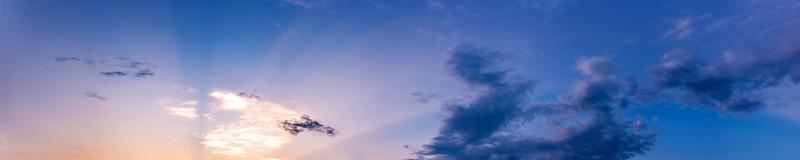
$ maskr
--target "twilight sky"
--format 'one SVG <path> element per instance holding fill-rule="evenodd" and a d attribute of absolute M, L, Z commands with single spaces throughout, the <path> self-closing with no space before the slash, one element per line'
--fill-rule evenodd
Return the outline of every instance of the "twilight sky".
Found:
<path fill-rule="evenodd" d="M 191 1 L 172 0 L 0 0 L 0 159 L 19 160 L 141 160 L 148 159 L 201 160 L 334 160 L 419 159 L 442 160 L 465 159 L 554 159 L 669 160 L 673 159 L 800 160 L 800 52 L 800 1 L 794 0 L 624 0 L 620 1 L 552 0 L 202 0 Z"/>

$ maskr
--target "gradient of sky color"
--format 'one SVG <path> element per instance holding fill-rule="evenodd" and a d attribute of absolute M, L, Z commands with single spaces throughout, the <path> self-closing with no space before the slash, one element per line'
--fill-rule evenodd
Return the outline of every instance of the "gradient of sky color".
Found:
<path fill-rule="evenodd" d="M 581 0 L 512 0 L 490 1 L 468 0 L 201 0 L 194 1 L 143 0 L 0 0 L 0 159 L 265 159 L 322 159 L 363 160 L 413 158 L 412 150 L 421 148 L 437 135 L 447 113 L 441 105 L 475 96 L 468 87 L 452 77 L 444 66 L 448 51 L 460 44 L 472 44 L 502 52 L 500 68 L 509 68 L 514 76 L 536 80 L 536 88 L 530 99 L 543 102 L 554 102 L 583 78 L 576 63 L 582 57 L 605 56 L 618 64 L 620 75 L 647 80 L 650 66 L 660 63 L 664 54 L 679 49 L 688 51 L 704 59 L 712 60 L 733 51 L 772 48 L 791 50 L 800 48 L 800 0 L 720 0 L 593 1 Z M 631 159 L 652 160 L 683 159 L 800 159 L 800 88 L 794 83 L 763 90 L 768 96 L 768 106 L 764 110 L 743 114 L 665 102 L 632 107 L 625 117 L 645 119 L 658 135 L 650 151 Z M 220 101 L 208 95 L 216 91 L 255 93 L 267 102 L 285 106 L 295 112 L 308 114 L 340 131 L 335 137 L 306 134 L 290 136 L 291 141 L 263 155 L 242 157 L 216 154 L 203 144 L 203 139 L 211 130 L 237 120 L 237 113 L 219 112 L 220 119 L 205 119 L 204 113 L 215 113 Z M 100 75 L 108 66 L 58 62 L 53 59 L 65 56 L 114 61 L 119 56 L 155 64 L 154 76 L 145 78 L 109 77 Z M 168 108 L 195 100 L 196 118 L 174 116 Z M 427 102 L 419 102 L 414 92 L 436 95 Z M 96 93 L 107 100 L 85 96 L 87 92 Z"/>

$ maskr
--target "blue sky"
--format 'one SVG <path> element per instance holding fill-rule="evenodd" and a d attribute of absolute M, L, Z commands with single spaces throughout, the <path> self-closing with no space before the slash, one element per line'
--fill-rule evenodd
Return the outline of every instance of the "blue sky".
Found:
<path fill-rule="evenodd" d="M 446 0 L 287 0 L 107 1 L 3 0 L 0 7 L 0 159 L 290 159 L 536 159 L 799 159 L 800 107 L 797 83 L 800 77 L 800 2 L 791 0 L 667 1 L 510 0 L 506 1 Z M 309 130 L 296 135 L 276 131 L 280 120 L 297 120 L 298 115 L 308 115 L 339 132 L 332 137 Z M 583 136 L 593 134 L 627 140 L 590 139 Z M 259 95 L 249 98 L 236 93 Z"/>

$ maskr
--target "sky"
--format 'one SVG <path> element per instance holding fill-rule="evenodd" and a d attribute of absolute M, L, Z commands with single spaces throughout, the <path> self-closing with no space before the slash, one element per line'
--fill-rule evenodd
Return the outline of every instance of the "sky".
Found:
<path fill-rule="evenodd" d="M 19 160 L 130 160 L 153 159 L 195 160 L 359 160 L 396 159 L 443 160 L 468 159 L 553 159 L 666 160 L 671 159 L 800 160 L 800 39 L 800 0 L 657 0 L 649 1 L 627 0 L 596 1 L 578 0 L 205 0 L 188 1 L 174 0 L 1 0 L 0 5 L 0 159 Z"/>

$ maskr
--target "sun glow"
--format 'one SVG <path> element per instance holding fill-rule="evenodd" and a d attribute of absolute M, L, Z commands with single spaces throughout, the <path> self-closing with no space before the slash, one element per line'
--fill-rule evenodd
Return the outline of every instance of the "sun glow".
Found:
<path fill-rule="evenodd" d="M 278 125 L 281 120 L 292 119 L 303 115 L 282 105 L 274 103 L 262 101 L 256 97 L 248 97 L 236 93 L 224 91 L 215 91 L 209 94 L 209 95 L 217 100 L 217 110 L 238 112 L 240 114 L 237 121 L 231 123 L 218 126 L 206 134 L 202 143 L 211 152 L 216 154 L 242 157 L 252 155 L 266 154 L 274 150 L 279 148 L 284 144 L 290 141 L 291 135 L 280 128 Z"/>

